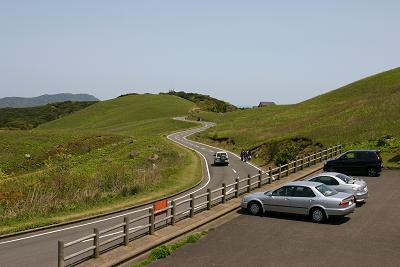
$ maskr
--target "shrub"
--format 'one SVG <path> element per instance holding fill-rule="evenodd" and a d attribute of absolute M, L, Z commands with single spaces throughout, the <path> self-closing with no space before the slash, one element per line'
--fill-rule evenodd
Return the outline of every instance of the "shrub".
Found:
<path fill-rule="evenodd" d="M 291 146 L 288 146 L 279 151 L 275 156 L 275 164 L 278 165 L 282 165 L 286 164 L 290 161 L 294 160 L 296 158 L 297 152 L 296 148 L 294 146 L 290 145 Z"/>
<path fill-rule="evenodd" d="M 149 256 L 151 260 L 155 260 L 165 258 L 171 254 L 171 251 L 169 247 L 165 245 L 161 245 L 163 246 L 158 247 L 151 251 L 150 256 Z"/>

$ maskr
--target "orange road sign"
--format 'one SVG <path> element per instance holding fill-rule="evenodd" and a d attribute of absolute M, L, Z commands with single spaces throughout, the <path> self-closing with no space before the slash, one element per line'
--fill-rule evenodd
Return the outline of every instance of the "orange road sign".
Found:
<path fill-rule="evenodd" d="M 164 200 L 160 200 L 156 202 L 155 201 L 153 205 L 154 213 L 161 213 L 161 210 L 165 209 L 166 207 L 167 209 L 168 204 L 168 200 L 166 199 L 162 199 Z M 164 210 L 163 212 L 165 212 Z"/>

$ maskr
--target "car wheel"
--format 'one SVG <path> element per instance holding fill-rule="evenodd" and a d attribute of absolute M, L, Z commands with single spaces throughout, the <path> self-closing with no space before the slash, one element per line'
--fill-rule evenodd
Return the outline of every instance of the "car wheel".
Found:
<path fill-rule="evenodd" d="M 378 173 L 376 168 L 370 167 L 372 168 L 368 168 L 367 171 L 368 176 L 372 177 L 377 176 Z"/>
<path fill-rule="evenodd" d="M 262 211 L 262 209 L 261 205 L 257 202 L 253 201 L 248 204 L 248 210 L 250 214 L 255 215 L 260 215 Z"/>
<path fill-rule="evenodd" d="M 325 211 L 320 208 L 315 208 L 311 210 L 310 215 L 313 221 L 318 223 L 323 222 L 326 218 Z"/>

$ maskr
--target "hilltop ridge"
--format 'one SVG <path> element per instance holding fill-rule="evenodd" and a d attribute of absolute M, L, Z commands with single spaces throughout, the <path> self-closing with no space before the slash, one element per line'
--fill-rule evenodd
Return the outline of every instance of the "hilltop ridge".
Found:
<path fill-rule="evenodd" d="M 47 104 L 54 103 L 69 101 L 79 102 L 100 101 L 95 97 L 88 94 L 80 94 L 62 93 L 60 94 L 45 94 L 40 96 L 34 97 L 8 97 L 0 98 L 0 108 L 4 108 L 8 107 L 13 108 L 20 108 L 29 107 L 42 106 Z"/>

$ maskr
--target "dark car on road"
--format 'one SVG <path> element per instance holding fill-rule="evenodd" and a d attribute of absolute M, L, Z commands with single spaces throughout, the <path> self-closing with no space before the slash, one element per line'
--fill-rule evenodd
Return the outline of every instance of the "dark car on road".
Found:
<path fill-rule="evenodd" d="M 351 150 L 342 154 L 336 158 L 331 160 L 326 161 L 324 165 L 324 171 L 331 172 L 339 172 L 347 174 L 366 174 L 369 176 L 377 176 L 381 172 L 382 166 L 382 160 L 379 150 Z"/>

